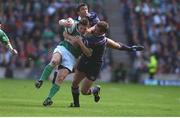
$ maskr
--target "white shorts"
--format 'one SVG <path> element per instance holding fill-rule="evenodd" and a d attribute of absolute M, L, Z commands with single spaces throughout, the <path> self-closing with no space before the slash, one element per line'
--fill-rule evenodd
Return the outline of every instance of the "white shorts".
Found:
<path fill-rule="evenodd" d="M 62 58 L 61 57 L 61 61 L 59 65 L 63 65 L 62 66 L 67 68 L 71 71 L 72 71 L 74 66 L 76 62 L 76 58 L 63 46 L 59 46 L 59 44 L 55 49 L 53 53 L 60 53 Z"/>

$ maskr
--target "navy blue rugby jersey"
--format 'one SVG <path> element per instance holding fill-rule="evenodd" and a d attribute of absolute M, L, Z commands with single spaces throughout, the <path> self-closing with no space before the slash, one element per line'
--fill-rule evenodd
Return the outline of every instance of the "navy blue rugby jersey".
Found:
<path fill-rule="evenodd" d="M 93 26 L 97 24 L 100 20 L 95 12 L 89 12 L 89 15 L 88 13 L 87 17 L 90 23 L 90 26 Z M 80 15 L 76 20 L 80 21 L 81 19 Z"/>
<path fill-rule="evenodd" d="M 88 57 L 83 54 L 82 57 L 82 58 L 86 58 L 84 59 L 95 62 L 99 62 L 103 61 L 103 57 L 105 52 L 107 40 L 105 36 L 105 35 L 100 36 L 96 36 L 92 34 L 91 35 L 84 37 L 83 36 L 83 41 L 84 43 L 87 47 L 92 49 L 92 56 L 90 57 Z"/>

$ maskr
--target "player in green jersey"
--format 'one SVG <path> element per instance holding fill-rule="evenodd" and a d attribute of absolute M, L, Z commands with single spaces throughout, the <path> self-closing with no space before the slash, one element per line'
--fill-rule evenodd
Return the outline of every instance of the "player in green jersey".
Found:
<path fill-rule="evenodd" d="M 52 104 L 53 103 L 51 99 L 59 90 L 60 89 L 60 85 L 66 77 L 73 69 L 74 66 L 76 62 L 77 57 L 79 57 L 82 52 L 86 55 L 89 56 L 91 56 L 91 52 L 82 42 L 81 45 L 76 46 L 74 43 L 74 45 L 68 42 L 68 39 L 65 38 L 64 40 L 60 42 L 60 43 L 55 49 L 52 56 L 50 63 L 47 65 L 46 66 L 40 78 L 35 84 L 36 88 L 40 88 L 42 85 L 44 80 L 48 79 L 53 69 L 59 65 L 61 65 L 57 79 L 55 81 L 52 86 L 48 95 L 48 96 L 43 103 L 44 106 L 48 106 Z M 70 18 L 67 19 L 63 19 L 59 21 L 59 25 L 62 26 L 64 26 L 65 29 L 66 30 L 64 31 L 73 36 L 83 36 L 85 33 L 89 25 L 89 21 L 88 20 L 83 18 L 78 22 Z"/>
<path fill-rule="evenodd" d="M 17 50 L 13 48 L 9 40 L 9 39 L 6 34 L 1 28 L 1 22 L 0 24 L 0 42 L 6 46 L 11 52 L 12 53 L 14 54 L 18 54 Z"/>

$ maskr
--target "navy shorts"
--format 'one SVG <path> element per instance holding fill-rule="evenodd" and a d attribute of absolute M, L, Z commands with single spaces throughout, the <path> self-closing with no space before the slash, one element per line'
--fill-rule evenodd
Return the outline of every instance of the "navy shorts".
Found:
<path fill-rule="evenodd" d="M 84 72 L 85 73 L 87 78 L 90 80 L 95 81 L 97 78 L 101 69 L 102 63 L 103 62 L 95 62 L 87 60 L 83 58 L 81 58 L 77 66 L 77 70 L 81 72 Z"/>

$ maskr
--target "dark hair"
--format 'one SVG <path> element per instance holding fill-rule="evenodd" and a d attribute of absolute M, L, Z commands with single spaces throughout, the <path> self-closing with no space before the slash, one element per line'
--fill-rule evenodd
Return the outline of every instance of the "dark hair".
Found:
<path fill-rule="evenodd" d="M 106 33 L 108 31 L 109 25 L 108 23 L 104 21 L 101 21 L 97 23 L 97 27 L 99 27 L 101 33 Z"/>
<path fill-rule="evenodd" d="M 84 3 L 80 3 L 77 8 L 76 11 L 79 12 L 81 7 L 86 6 L 88 7 L 88 5 Z"/>
<path fill-rule="evenodd" d="M 89 20 L 87 18 L 83 18 L 79 21 L 79 25 L 80 24 L 84 26 L 89 26 Z"/>

